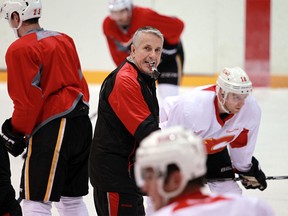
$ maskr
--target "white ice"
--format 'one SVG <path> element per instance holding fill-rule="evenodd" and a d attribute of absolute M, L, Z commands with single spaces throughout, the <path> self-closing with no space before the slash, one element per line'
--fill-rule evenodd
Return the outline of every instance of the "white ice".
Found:
<path fill-rule="evenodd" d="M 288 113 L 287 109 L 288 105 L 288 89 L 255 88 L 253 93 L 258 100 L 259 103 L 262 110 L 262 119 L 256 149 L 254 154 L 259 161 L 263 170 L 267 176 L 288 176 Z M 288 216 L 288 180 L 268 180 L 268 187 L 265 191 L 253 190 L 244 190 L 244 196 L 255 196 L 264 200 L 272 206 L 277 216 Z M 12 113 L 13 107 L 12 103 L 8 95 L 6 87 L 6 83 L 0 83 L 0 125 L 6 119 L 10 117 Z M 23 160 L 21 157 L 15 158 L 11 156 L 12 183 L 18 196 L 19 186 L 19 182 Z M 90 104 L 91 114 L 95 113 L 97 109 L 97 105 L 99 89 L 99 85 L 90 85 L 90 91 L 91 97 Z M 93 201 L 92 188 L 90 184 L 90 193 L 84 198 L 87 205 L 90 215 L 96 215 Z M 181 94 L 192 89 L 186 87 L 181 89 Z M 52 213 L 54 215 L 58 215 L 57 210 L 53 208 Z M 91 119 L 94 127 L 96 118 Z"/>

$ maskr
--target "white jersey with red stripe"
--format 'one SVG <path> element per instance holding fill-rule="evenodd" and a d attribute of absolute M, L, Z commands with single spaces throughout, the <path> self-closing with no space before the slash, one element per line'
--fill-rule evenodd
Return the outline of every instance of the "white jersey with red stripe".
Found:
<path fill-rule="evenodd" d="M 216 95 L 216 85 L 203 88 L 198 88 L 186 95 L 167 97 L 162 103 L 160 111 L 160 127 L 164 128 L 176 125 L 181 125 L 191 130 L 198 135 L 203 138 L 208 154 L 213 154 L 219 152 L 228 146 L 233 166 L 238 170 L 242 171 L 246 171 L 250 169 L 252 156 L 255 148 L 261 117 L 261 111 L 259 106 L 254 97 L 250 95 L 246 98 L 244 106 L 241 109 L 238 114 L 229 114 L 224 121 L 220 118 L 218 102 Z"/>
<path fill-rule="evenodd" d="M 185 196 L 178 198 L 168 205 L 160 209 L 152 214 L 152 216 L 190 216 L 194 215 L 209 216 L 258 216 L 275 216 L 274 212 L 271 207 L 262 200 L 252 197 L 244 197 L 237 195 L 232 194 L 218 195 L 205 195 L 199 192 L 194 194 Z"/>

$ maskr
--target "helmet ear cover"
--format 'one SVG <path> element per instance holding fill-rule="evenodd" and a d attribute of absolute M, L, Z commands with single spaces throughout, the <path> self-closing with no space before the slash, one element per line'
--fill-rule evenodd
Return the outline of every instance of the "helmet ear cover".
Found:
<path fill-rule="evenodd" d="M 141 142 L 136 154 L 135 173 L 136 182 L 139 187 L 143 186 L 145 181 L 143 173 L 147 169 L 151 169 L 157 172 L 157 177 L 158 191 L 163 197 L 168 199 L 181 193 L 189 181 L 205 175 L 206 171 L 206 152 L 201 138 L 195 135 L 190 131 L 180 126 L 173 127 L 153 132 Z M 177 190 L 170 192 L 164 191 L 163 186 L 168 173 L 168 166 L 175 165 L 181 174 L 182 178 L 181 184 Z"/>

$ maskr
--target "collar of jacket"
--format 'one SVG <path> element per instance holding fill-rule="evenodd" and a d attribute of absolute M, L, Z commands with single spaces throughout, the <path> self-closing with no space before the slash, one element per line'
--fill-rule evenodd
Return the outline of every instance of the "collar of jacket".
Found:
<path fill-rule="evenodd" d="M 126 59 L 126 63 L 127 62 L 133 66 L 144 78 L 146 81 L 151 82 L 152 79 L 153 81 L 157 80 L 160 75 L 161 74 L 157 71 L 154 71 L 153 75 L 152 73 L 151 75 L 144 72 L 138 69 L 138 68 L 135 63 L 134 63 L 130 57 L 129 55 Z"/>

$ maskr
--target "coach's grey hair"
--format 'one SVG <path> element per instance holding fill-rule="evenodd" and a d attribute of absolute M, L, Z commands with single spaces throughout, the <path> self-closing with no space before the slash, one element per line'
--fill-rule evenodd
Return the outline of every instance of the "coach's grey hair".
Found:
<path fill-rule="evenodd" d="M 164 38 L 162 33 L 157 29 L 150 26 L 146 26 L 141 28 L 140 28 L 134 33 L 132 41 L 132 44 L 137 45 L 138 39 L 139 41 L 139 36 L 143 33 L 151 33 L 155 35 L 161 39 L 162 41 L 162 46 L 164 42 Z"/>

